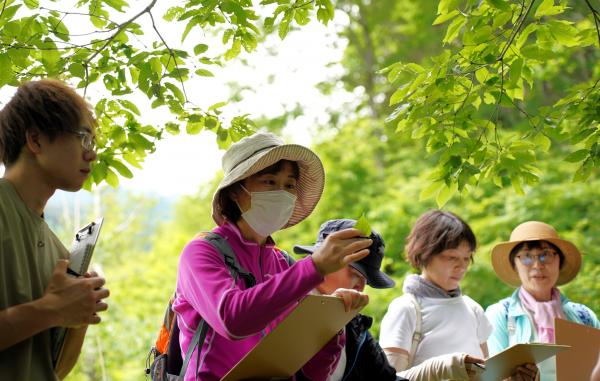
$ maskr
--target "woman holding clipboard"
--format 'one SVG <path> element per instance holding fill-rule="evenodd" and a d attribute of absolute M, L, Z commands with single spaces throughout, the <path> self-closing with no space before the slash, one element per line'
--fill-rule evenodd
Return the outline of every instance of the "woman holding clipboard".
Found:
<path fill-rule="evenodd" d="M 218 226 L 211 231 L 223 238 L 232 249 L 240 265 L 251 274 L 255 284 L 249 286 L 241 277 L 233 278 L 220 253 L 204 239 L 198 238 L 189 242 L 182 252 L 178 270 L 176 296 L 173 308 L 177 315 L 180 332 L 181 354 L 186 353 L 199 322 L 202 318 L 209 326 L 204 342 L 193 353 L 185 375 L 185 381 L 197 380 L 208 381 L 219 380 L 296 306 L 298 301 L 324 280 L 324 276 L 368 255 L 372 240 L 359 238 L 360 232 L 355 229 L 347 229 L 330 235 L 317 252 L 290 265 L 284 254 L 276 247 L 271 235 L 278 230 L 295 225 L 309 216 L 319 200 L 324 186 L 324 171 L 320 159 L 310 150 L 300 145 L 286 144 L 274 134 L 259 133 L 243 139 L 231 146 L 222 158 L 224 177 L 214 194 L 212 214 Z M 337 364 L 344 341 L 344 335 L 335 337 L 302 368 L 313 381 L 326 380 Z M 368 297 L 349 290 L 343 299 L 348 308 L 358 308 L 367 303 Z"/>

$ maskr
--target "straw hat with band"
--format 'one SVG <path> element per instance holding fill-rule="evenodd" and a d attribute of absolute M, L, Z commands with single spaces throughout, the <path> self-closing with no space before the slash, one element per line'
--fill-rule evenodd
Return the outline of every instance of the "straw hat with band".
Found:
<path fill-rule="evenodd" d="M 564 256 L 563 266 L 560 270 L 557 285 L 565 284 L 572 280 L 577 274 L 581 266 L 581 253 L 574 244 L 566 240 L 560 239 L 555 229 L 551 226 L 542 222 L 534 221 L 529 221 L 521 224 L 513 230 L 510 237 L 510 241 L 497 244 L 492 250 L 492 263 L 494 270 L 499 278 L 504 282 L 513 286 L 520 286 L 521 282 L 517 272 L 510 264 L 509 256 L 514 247 L 522 242 L 543 240 L 551 243 L 558 247 Z"/>
<path fill-rule="evenodd" d="M 282 139 L 271 133 L 259 133 L 246 137 L 231 145 L 222 158 L 222 166 L 224 173 L 224 177 L 214 193 L 212 207 L 212 216 L 217 225 L 225 224 L 225 218 L 222 214 L 218 200 L 221 190 L 262 170 L 282 160 L 287 160 L 297 162 L 299 169 L 299 177 L 296 184 L 297 198 L 294 211 L 284 228 L 292 226 L 309 216 L 320 199 L 324 186 L 324 171 L 322 163 L 316 154 L 306 147 L 294 144 L 285 144 Z"/>

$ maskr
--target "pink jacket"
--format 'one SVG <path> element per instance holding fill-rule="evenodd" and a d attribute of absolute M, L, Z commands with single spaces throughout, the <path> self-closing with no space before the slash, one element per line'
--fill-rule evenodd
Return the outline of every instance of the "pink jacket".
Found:
<path fill-rule="evenodd" d="M 182 356 L 185 355 L 201 316 L 205 319 L 209 327 L 201 352 L 198 370 L 198 381 L 218 381 L 248 352 L 290 312 L 301 298 L 323 281 L 310 256 L 298 261 L 291 268 L 270 238 L 264 246 L 245 240 L 241 235 L 236 225 L 228 223 L 212 230 L 226 239 L 236 254 L 239 264 L 256 277 L 256 285 L 248 290 L 241 278 L 236 283 L 224 263 L 222 255 L 203 239 L 195 239 L 188 243 L 181 254 L 177 278 L 176 297 L 173 308 L 177 314 L 180 327 L 180 341 Z M 314 381 L 326 380 L 337 364 L 346 337 L 335 337 L 303 367 L 303 372 Z M 197 356 L 194 352 L 185 376 L 185 381 L 193 381 Z"/>

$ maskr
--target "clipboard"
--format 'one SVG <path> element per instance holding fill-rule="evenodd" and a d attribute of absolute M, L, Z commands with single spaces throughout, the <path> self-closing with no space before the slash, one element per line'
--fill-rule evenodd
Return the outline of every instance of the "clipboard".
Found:
<path fill-rule="evenodd" d="M 342 300 L 336 297 L 328 296 L 307 295 L 289 315 L 272 331 L 267 335 L 223 377 L 220 381 L 236 381 L 252 379 L 286 379 L 291 377 L 308 361 L 357 314 L 360 310 L 345 311 Z"/>
<path fill-rule="evenodd" d="M 81 228 L 75 234 L 70 253 L 69 262 L 69 266 L 67 270 L 68 274 L 78 277 L 87 272 L 91 259 L 92 255 L 98 239 L 100 230 L 104 219 L 100 217 Z M 63 352 L 65 341 L 68 336 L 69 329 L 62 327 L 53 327 L 51 331 L 52 357 L 54 368 L 57 369 L 61 367 L 63 361 L 70 361 L 63 356 Z"/>
<path fill-rule="evenodd" d="M 598 352 L 600 349 L 600 330 L 589 326 L 561 319 L 556 318 L 554 322 L 555 330 L 555 341 L 557 344 L 570 345 L 571 349 L 557 355 L 556 362 L 556 371 L 557 381 L 585 380 L 589 380 L 598 359 Z M 577 363 L 577 367 L 572 365 Z"/>
<path fill-rule="evenodd" d="M 474 378 L 476 381 L 493 381 L 502 380 L 509 377 L 516 367 L 524 363 L 538 363 L 559 353 L 571 347 L 567 345 L 563 345 L 539 343 L 529 343 L 527 344 L 516 344 L 486 359 L 485 364 L 485 370 Z"/>
<path fill-rule="evenodd" d="M 103 218 L 101 216 L 76 232 L 72 245 L 70 253 L 69 273 L 76 276 L 79 276 L 83 274 L 88 270 L 92 255 L 97 242 L 98 238 L 103 222 Z"/>

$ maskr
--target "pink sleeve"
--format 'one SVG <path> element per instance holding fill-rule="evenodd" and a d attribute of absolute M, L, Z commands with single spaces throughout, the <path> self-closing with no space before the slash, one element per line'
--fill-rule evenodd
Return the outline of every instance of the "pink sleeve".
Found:
<path fill-rule="evenodd" d="M 344 330 L 341 333 L 336 335 L 316 354 L 302 367 L 302 373 L 308 378 L 313 381 L 326 381 L 335 370 L 340 358 L 341 351 L 344 350 L 346 336 Z"/>
<path fill-rule="evenodd" d="M 309 256 L 295 263 L 292 267 L 249 289 L 243 289 L 243 280 L 236 283 L 225 265 L 221 255 L 205 240 L 193 240 L 185 247 L 181 255 L 178 273 L 178 291 L 218 334 L 231 339 L 240 339 L 259 332 L 320 283 L 323 279 Z"/>

